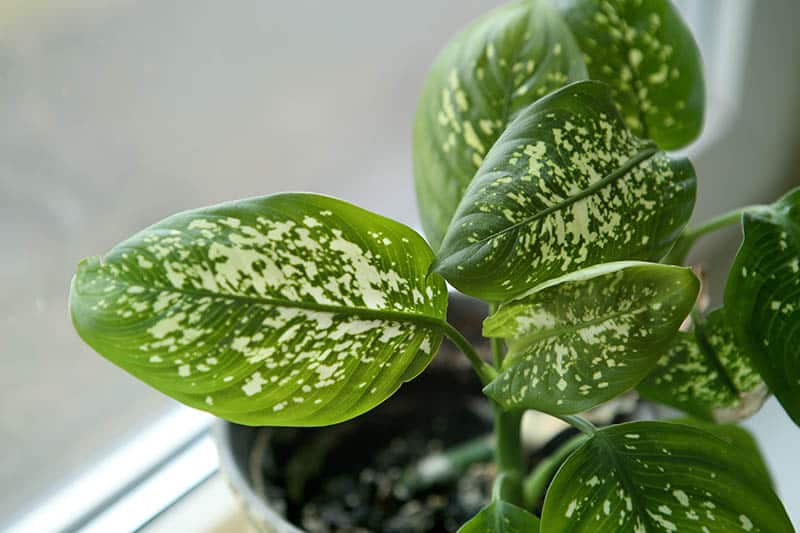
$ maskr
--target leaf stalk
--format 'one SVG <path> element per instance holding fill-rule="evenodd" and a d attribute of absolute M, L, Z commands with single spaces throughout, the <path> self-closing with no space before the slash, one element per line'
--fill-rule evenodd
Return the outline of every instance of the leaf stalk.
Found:
<path fill-rule="evenodd" d="M 574 427 L 589 437 L 593 436 L 598 431 L 596 426 L 588 420 L 580 416 L 574 415 L 559 415 L 558 418 Z"/>
<path fill-rule="evenodd" d="M 444 333 L 468 359 L 483 384 L 486 385 L 495 379 L 497 374 L 496 370 L 482 359 L 473 346 L 457 329 L 447 322 L 443 322 L 442 325 Z"/>
<path fill-rule="evenodd" d="M 676 242 L 672 249 L 662 262 L 676 265 L 684 263 L 686 257 L 693 246 L 701 237 L 738 222 L 745 213 L 763 207 L 759 205 L 740 207 L 712 218 L 695 227 L 686 229 Z"/>

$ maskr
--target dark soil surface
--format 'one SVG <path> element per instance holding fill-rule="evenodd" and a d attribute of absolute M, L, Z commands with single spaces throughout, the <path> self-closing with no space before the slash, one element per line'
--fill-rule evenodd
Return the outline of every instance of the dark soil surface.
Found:
<path fill-rule="evenodd" d="M 491 413 L 472 370 L 450 344 L 445 343 L 435 361 L 422 375 L 401 387 L 400 391 L 379 407 L 352 421 L 324 428 L 299 429 L 291 428 L 240 428 L 255 433 L 250 458 L 250 475 L 256 490 L 264 495 L 273 508 L 309 533 L 343 531 L 356 532 L 453 532 L 485 505 L 490 495 L 495 468 L 489 463 L 476 463 L 456 480 L 409 494 L 401 480 L 406 467 L 431 454 L 489 433 L 492 428 Z M 478 331 L 481 316 L 451 316 L 450 320 L 462 331 Z"/>
<path fill-rule="evenodd" d="M 352 531 L 405 532 L 454 531 L 484 506 L 490 494 L 494 471 L 491 464 L 476 464 L 455 482 L 428 488 L 410 495 L 401 480 L 405 468 L 430 454 L 491 432 L 491 419 L 480 394 L 480 384 L 469 372 L 439 368 L 438 364 L 412 382 L 405 384 L 395 396 L 374 410 L 352 421 L 327 428 L 309 429 L 275 428 L 263 431 L 256 437 L 251 465 L 261 464 L 255 471 L 257 489 L 263 491 L 271 505 L 283 513 L 293 523 L 310 532 Z"/>
<path fill-rule="evenodd" d="M 346 532 L 454 532 L 489 502 L 495 471 L 492 462 L 475 463 L 455 479 L 408 492 L 404 474 L 409 466 L 434 453 L 488 435 L 492 429 L 492 411 L 481 391 L 480 383 L 463 356 L 446 341 L 431 366 L 417 378 L 403 385 L 395 395 L 375 409 L 349 422 L 323 428 L 265 428 L 235 427 L 235 454 L 248 464 L 241 464 L 256 491 L 266 499 L 269 505 L 294 524 L 311 533 Z M 450 322 L 467 336 L 484 356 L 488 357 L 489 345 L 478 334 L 483 316 L 473 305 L 455 305 L 451 303 Z M 549 453 L 559 442 L 553 441 L 542 451 Z M 538 461 L 539 455 L 531 458 L 531 464 Z M 557 441 L 568 437 L 563 433 Z"/>

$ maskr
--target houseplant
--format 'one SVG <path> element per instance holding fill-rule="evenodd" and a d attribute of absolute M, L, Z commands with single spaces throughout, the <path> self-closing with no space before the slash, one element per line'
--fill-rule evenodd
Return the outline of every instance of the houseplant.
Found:
<path fill-rule="evenodd" d="M 688 145 L 699 133 L 704 103 L 698 52 L 688 31 L 668 1 L 565 2 L 556 9 L 543 1 L 526 0 L 491 12 L 457 37 L 438 58 L 425 85 L 415 125 L 415 172 L 423 221 L 430 245 L 411 229 L 341 201 L 311 194 L 279 194 L 177 214 L 137 234 L 99 258 L 82 260 L 72 285 L 70 308 L 75 328 L 91 347 L 140 379 L 186 404 L 239 423 L 264 426 L 324 426 L 349 420 L 374 408 L 427 367 L 445 335 L 463 351 L 482 383 L 495 413 L 497 473 L 491 503 L 463 527 L 465 531 L 534 531 L 540 528 L 533 506 L 550 480 L 539 471 L 525 472 L 519 440 L 520 413 L 530 408 L 561 417 L 586 435 L 555 455 L 560 467 L 548 487 L 541 513 L 541 531 L 792 531 L 790 523 L 745 435 L 734 427 L 698 422 L 637 422 L 597 429 L 578 414 L 637 386 L 643 394 L 705 419 L 733 419 L 757 407 L 767 385 L 796 422 L 800 420 L 796 358 L 791 351 L 797 312 L 792 289 L 798 278 L 797 192 L 772 205 L 748 208 L 685 230 L 694 203 L 695 177 L 690 162 L 663 152 Z M 707 314 L 694 310 L 700 283 L 689 269 L 677 266 L 700 236 L 741 218 L 745 234 L 726 288 L 725 307 Z M 483 332 L 492 339 L 494 358 L 488 363 L 445 318 L 447 297 L 444 281 L 493 305 Z M 690 330 L 678 331 L 688 314 L 693 314 Z"/>

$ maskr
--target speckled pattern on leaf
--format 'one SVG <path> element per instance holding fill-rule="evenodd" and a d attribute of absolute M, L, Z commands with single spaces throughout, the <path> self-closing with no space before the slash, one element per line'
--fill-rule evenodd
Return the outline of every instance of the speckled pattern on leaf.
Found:
<path fill-rule="evenodd" d="M 725 308 L 740 345 L 748 354 L 770 389 L 796 424 L 800 425 L 800 331 L 797 325 L 800 321 L 800 187 L 785 195 L 772 205 L 749 211 L 743 217 L 744 239 L 729 273 L 725 293 Z"/>
<path fill-rule="evenodd" d="M 672 406 L 694 416 L 707 420 L 728 421 L 740 420 L 754 414 L 761 406 L 769 393 L 761 376 L 753 366 L 749 357 L 738 345 L 723 308 L 719 308 L 710 313 L 700 326 L 689 332 L 681 332 L 676 335 L 665 354 L 660 358 L 654 370 L 638 387 L 640 394 L 645 398 Z"/>
<path fill-rule="evenodd" d="M 415 181 L 422 225 L 434 249 L 438 248 L 459 201 L 487 152 L 517 114 L 529 104 L 567 83 L 588 78 L 576 41 L 558 13 L 551 8 L 547 0 L 520 0 L 498 8 L 483 16 L 454 38 L 436 59 L 426 79 L 415 116 L 413 147 Z"/>
<path fill-rule="evenodd" d="M 70 306 L 75 327 L 86 342 L 107 358 L 147 383 L 182 402 L 236 422 L 257 425 L 325 425 L 349 419 L 377 405 L 427 366 L 441 342 L 447 299 L 443 279 L 427 272 L 434 255 L 421 237 L 407 227 L 333 198 L 297 193 L 250 199 L 175 215 L 143 231 L 113 248 L 104 258 L 89 258 L 80 263 L 72 288 Z"/>
<path fill-rule="evenodd" d="M 561 89 L 536 102 L 520 114 L 492 147 L 464 196 L 449 227 L 433 268 L 461 291 L 486 300 L 502 302 L 546 280 L 599 263 L 623 260 L 659 260 L 668 251 L 690 218 L 695 198 L 695 174 L 687 159 L 669 157 L 650 142 L 638 139 L 625 128 L 605 85 L 595 82 L 578 82 Z"/>
<path fill-rule="evenodd" d="M 652 369 L 694 304 L 700 284 L 689 268 L 634 262 L 618 262 L 591 267 L 548 282 L 503 305 L 484 322 L 484 335 L 507 339 L 509 349 L 500 374 L 484 391 L 506 408 L 530 408 L 553 414 L 574 414 L 590 408 L 618 395 L 639 383 Z"/>
<path fill-rule="evenodd" d="M 698 137 L 702 129 L 705 104 L 705 93 L 701 57 L 691 32 L 670 0 L 565 0 L 559 4 L 564 19 L 571 29 L 580 47 L 591 78 L 607 83 L 611 88 L 626 125 L 638 136 L 652 139 L 664 149 L 677 149 L 685 146 Z"/>
<path fill-rule="evenodd" d="M 729 440 L 689 425 L 661 422 L 632 422 L 602 429 L 578 449 L 561 467 L 548 490 L 542 515 L 542 531 L 566 533 L 627 532 L 639 533 L 712 532 L 792 533 L 794 529 L 762 469 L 752 463 L 747 452 L 731 445 Z"/>

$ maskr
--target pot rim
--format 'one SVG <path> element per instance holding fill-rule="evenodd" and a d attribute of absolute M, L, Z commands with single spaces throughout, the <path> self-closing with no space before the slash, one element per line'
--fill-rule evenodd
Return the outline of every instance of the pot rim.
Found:
<path fill-rule="evenodd" d="M 264 499 L 255 493 L 249 480 L 238 466 L 234 456 L 232 441 L 232 432 L 233 424 L 222 419 L 217 419 L 214 423 L 212 429 L 213 437 L 217 445 L 220 463 L 220 469 L 233 492 L 239 500 L 251 520 L 259 529 L 263 529 L 262 524 L 268 525 L 276 533 L 305 533 L 303 530 L 292 524 L 273 510 Z"/>

